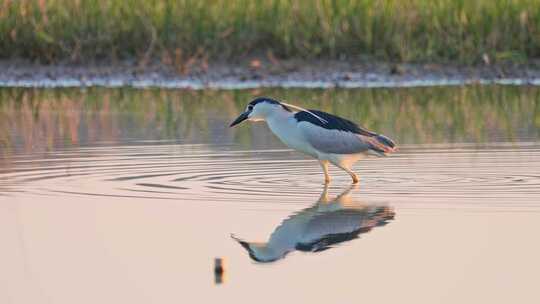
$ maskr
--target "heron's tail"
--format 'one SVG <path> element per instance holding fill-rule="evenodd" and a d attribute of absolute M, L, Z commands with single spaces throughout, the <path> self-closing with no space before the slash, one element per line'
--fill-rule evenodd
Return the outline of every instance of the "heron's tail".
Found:
<path fill-rule="evenodd" d="M 385 155 L 387 153 L 392 153 L 397 151 L 397 147 L 393 141 L 389 138 L 383 135 L 378 134 L 372 137 L 371 137 L 369 142 L 371 146 L 371 149 L 378 153 Z"/>

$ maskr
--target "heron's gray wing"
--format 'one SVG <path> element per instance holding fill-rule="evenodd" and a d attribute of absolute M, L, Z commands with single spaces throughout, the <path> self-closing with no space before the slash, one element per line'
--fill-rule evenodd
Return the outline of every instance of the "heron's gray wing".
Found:
<path fill-rule="evenodd" d="M 328 129 L 320 127 L 306 121 L 302 121 L 298 123 L 298 127 L 305 140 L 311 144 L 316 149 L 324 153 L 341 154 L 353 154 L 367 151 L 373 148 L 369 137 L 351 132 L 335 129 Z"/>

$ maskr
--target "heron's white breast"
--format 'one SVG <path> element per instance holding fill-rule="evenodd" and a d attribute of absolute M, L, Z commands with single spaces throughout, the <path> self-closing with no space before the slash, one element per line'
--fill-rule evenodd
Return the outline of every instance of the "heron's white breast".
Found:
<path fill-rule="evenodd" d="M 299 129 L 297 127 L 297 122 L 292 115 L 288 117 L 270 117 L 266 120 L 269 127 L 274 134 L 285 144 L 289 147 L 317 158 L 318 153 L 307 140 L 306 141 Z"/>

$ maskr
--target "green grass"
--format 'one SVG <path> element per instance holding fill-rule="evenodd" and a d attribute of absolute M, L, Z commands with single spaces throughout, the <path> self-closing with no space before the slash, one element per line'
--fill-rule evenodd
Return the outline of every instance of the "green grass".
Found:
<path fill-rule="evenodd" d="M 184 0 L 177 1 L 169 0 L 146 1 L 132 0 L 52 0 L 28 1 L 0 0 L 0 58 L 24 58 L 44 62 L 69 61 L 80 62 L 134 58 L 139 61 L 158 59 L 167 65 L 192 60 L 220 60 L 241 59 L 251 55 L 275 56 L 279 58 L 298 58 L 303 59 L 326 58 L 373 59 L 397 62 L 455 62 L 469 64 L 481 63 L 487 58 L 492 62 L 510 61 L 523 62 L 540 57 L 540 1 L 536 0 L 378 0 L 291 0 L 230 0 L 226 1 Z"/>

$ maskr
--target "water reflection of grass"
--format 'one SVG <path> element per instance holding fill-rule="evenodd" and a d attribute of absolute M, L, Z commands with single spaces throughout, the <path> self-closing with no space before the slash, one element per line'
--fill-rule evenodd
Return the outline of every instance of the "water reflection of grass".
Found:
<path fill-rule="evenodd" d="M 540 135 L 540 89 L 532 87 L 471 86 L 465 87 L 405 89 L 309 90 L 293 90 L 275 89 L 248 91 L 181 91 L 150 89 L 145 90 L 125 89 L 74 89 L 66 90 L 0 89 L 0 149 L 3 154 L 18 151 L 46 151 L 58 147 L 100 142 L 110 142 L 115 143 L 141 139 L 171 139 L 187 143 L 223 143 L 240 142 L 247 147 L 256 145 L 257 141 L 274 140 L 268 131 L 262 138 L 253 136 L 254 127 L 250 126 L 229 130 L 227 125 L 244 107 L 247 101 L 256 95 L 272 95 L 308 108 L 317 108 L 344 116 L 395 138 L 402 143 L 482 142 L 523 138 L 538 139 Z"/>
<path fill-rule="evenodd" d="M 5 0 L 0 2 L 0 56 L 29 58 L 52 62 L 62 59 L 90 62 L 94 59 L 136 57 L 143 63 L 151 58 L 160 58 L 163 63 L 185 66 L 194 61 L 205 61 L 209 58 L 241 58 L 247 54 L 263 54 L 267 51 L 282 57 L 309 58 L 330 57 L 334 58 L 368 56 L 394 61 L 458 61 L 468 63 L 479 62 L 488 57 L 490 61 L 505 60 L 522 61 L 540 56 L 540 3 L 536 0 L 439 0 L 435 1 L 423 0 L 339 0 L 290 1 L 274 0 L 230 0 L 226 1 L 174 0 L 145 1 L 93 0 L 17 1 Z"/>

